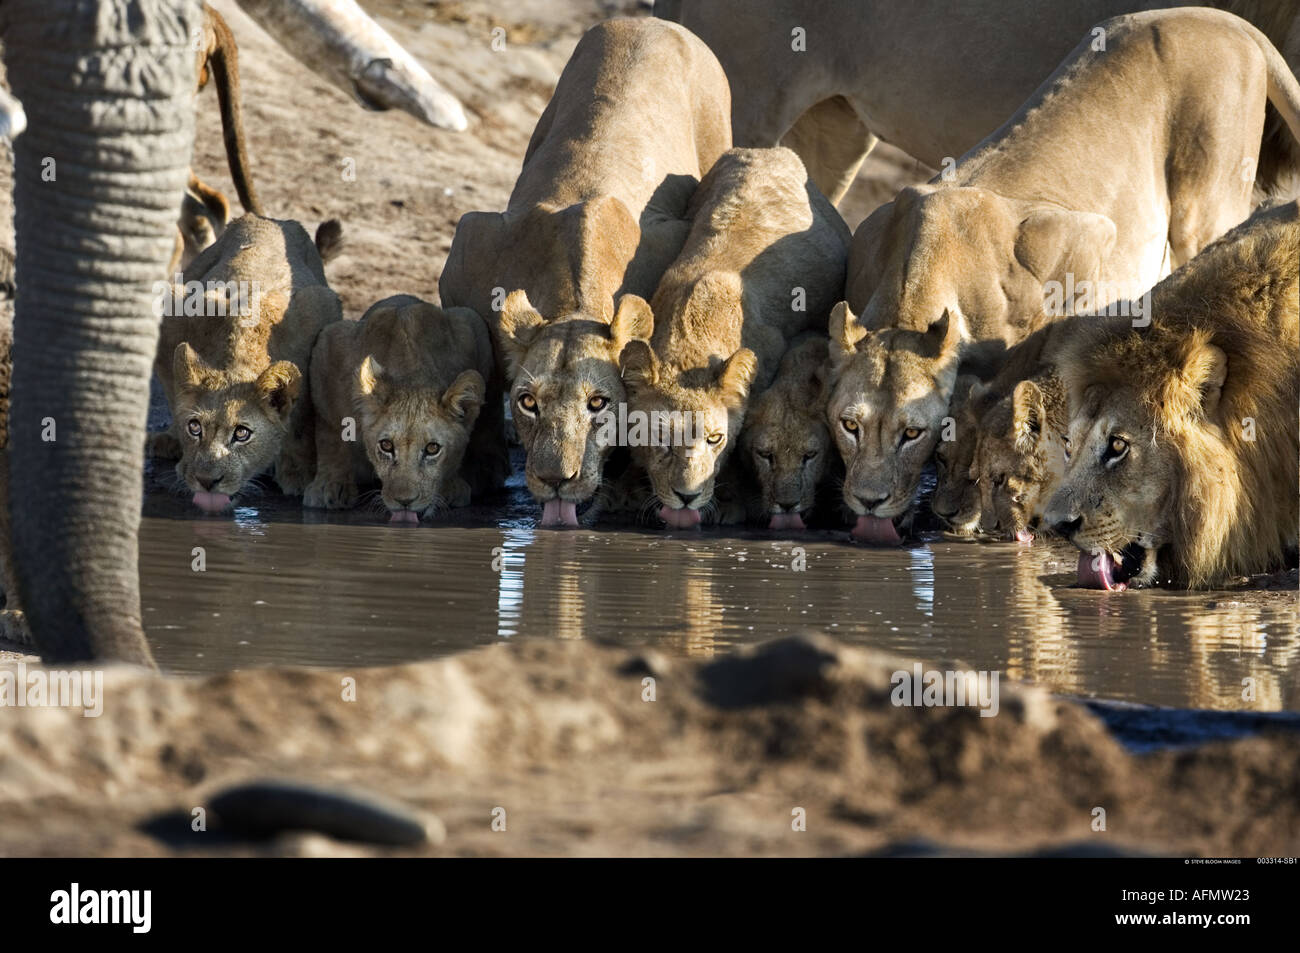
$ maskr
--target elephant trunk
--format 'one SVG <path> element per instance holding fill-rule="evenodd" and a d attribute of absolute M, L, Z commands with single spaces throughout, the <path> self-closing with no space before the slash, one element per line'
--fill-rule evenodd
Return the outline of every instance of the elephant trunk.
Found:
<path fill-rule="evenodd" d="M 146 414 L 159 323 L 152 301 L 173 247 L 176 216 L 186 183 L 193 137 L 195 73 L 194 40 L 203 23 L 198 0 L 6 0 L 0 7 L 0 25 L 10 86 L 27 108 L 28 129 L 13 145 L 17 279 L 10 429 L 10 485 L 13 551 L 20 601 L 39 652 L 48 663 L 101 658 L 153 664 L 142 630 L 137 556 Z"/>

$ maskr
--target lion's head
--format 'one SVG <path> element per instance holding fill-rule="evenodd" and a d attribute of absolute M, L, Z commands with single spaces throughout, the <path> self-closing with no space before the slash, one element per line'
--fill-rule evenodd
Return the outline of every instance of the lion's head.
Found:
<path fill-rule="evenodd" d="M 606 413 L 626 400 L 618 361 L 625 344 L 636 338 L 648 338 L 654 324 L 649 305 L 637 295 L 623 295 L 610 323 L 580 312 L 549 321 L 533 309 L 524 290 L 509 293 L 500 311 L 490 320 L 512 384 L 510 398 L 515 428 L 526 453 L 525 476 L 527 488 L 543 506 L 542 525 L 577 525 L 577 506 L 591 499 L 601 484 L 603 464 L 614 443 L 603 439 Z"/>
<path fill-rule="evenodd" d="M 935 448 L 936 483 L 931 499 L 931 510 L 949 526 L 952 532 L 963 535 L 972 535 L 979 528 L 980 506 L 979 491 L 970 474 L 982 413 L 992 401 L 992 396 L 975 375 L 962 374 L 958 377 L 949 411 L 950 419 L 940 431 L 940 438 Z"/>
<path fill-rule="evenodd" d="M 795 344 L 784 356 L 773 385 L 751 401 L 741 435 L 741 454 L 754 476 L 761 495 L 762 513 L 769 515 L 770 529 L 804 529 L 804 516 L 814 507 L 818 485 L 825 473 L 829 455 L 833 452 L 826 422 L 824 387 L 829 344 L 824 337 L 814 336 Z"/>
<path fill-rule="evenodd" d="M 1191 587 L 1214 586 L 1234 576 L 1276 569 L 1296 542 L 1300 503 L 1297 492 L 1300 445 L 1296 408 L 1300 387 L 1300 328 L 1297 278 L 1300 232 L 1294 207 L 1240 227 L 1155 287 L 1150 326 L 1139 329 L 1103 325 L 1081 329 L 1071 340 L 1059 365 L 1072 408 L 1066 471 L 1044 518 L 1082 550 L 1078 570 L 1081 585 L 1110 589 L 1164 580 Z"/>
<path fill-rule="evenodd" d="M 176 393 L 174 415 L 182 456 L 175 470 L 180 479 L 194 494 L 194 501 L 200 508 L 214 512 L 224 509 L 239 492 L 277 460 L 289 430 L 291 413 L 304 383 L 299 368 L 288 360 L 273 363 L 252 380 L 238 379 L 205 363 L 188 343 L 182 341 L 173 352 L 173 371 Z"/>
<path fill-rule="evenodd" d="M 714 498 L 715 480 L 738 438 L 743 424 L 746 399 L 758 364 L 754 353 L 742 347 L 715 367 L 679 370 L 658 359 L 646 340 L 633 340 L 622 351 L 621 363 L 628 396 L 629 412 L 645 422 L 650 441 L 637 441 L 632 450 L 634 460 L 645 470 L 660 506 L 658 513 L 671 529 L 698 526 Z"/>
<path fill-rule="evenodd" d="M 485 382 L 477 370 L 464 370 L 446 389 L 432 385 L 418 375 L 402 377 L 391 374 L 369 355 L 361 363 L 353 386 L 360 442 L 381 483 L 381 498 L 397 522 L 415 522 L 443 508 L 468 504 L 471 489 L 459 473 L 485 394 Z"/>
<path fill-rule="evenodd" d="M 1049 392 L 1060 383 L 1053 377 L 1040 380 L 1022 380 L 1016 384 L 1011 393 L 1000 398 L 983 414 L 978 428 L 970 475 L 978 489 L 980 505 L 980 526 L 983 532 L 1029 542 L 1038 529 L 1043 509 L 1059 481 L 1065 465 L 1065 434 L 1059 431 L 1060 415 L 1051 413 L 1051 402 L 1058 396 Z"/>
<path fill-rule="evenodd" d="M 956 382 L 961 335 L 947 311 L 924 332 L 891 328 L 869 331 L 857 323 L 846 302 L 839 303 L 830 318 L 831 391 L 827 406 L 827 422 L 846 467 L 843 499 L 858 517 L 854 535 L 872 542 L 897 542 L 899 537 L 893 521 L 905 514 L 912 505 L 924 468 L 936 446 Z"/>

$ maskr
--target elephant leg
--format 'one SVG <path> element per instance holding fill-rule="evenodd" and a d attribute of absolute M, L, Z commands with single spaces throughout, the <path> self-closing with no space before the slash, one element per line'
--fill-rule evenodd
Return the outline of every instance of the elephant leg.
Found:
<path fill-rule="evenodd" d="M 852 184 L 863 161 L 878 142 L 878 138 L 868 130 L 848 101 L 843 96 L 834 96 L 816 103 L 804 112 L 782 138 L 781 143 L 796 152 L 803 161 L 812 180 L 833 204 L 837 204 Z"/>
<path fill-rule="evenodd" d="M 36 647 L 47 663 L 99 658 L 153 664 L 141 625 L 138 542 L 146 416 L 159 321 L 151 304 L 172 248 L 192 150 L 196 69 L 191 40 L 203 22 L 198 0 L 6 0 L 0 7 L 0 30 L 11 89 L 27 105 L 29 128 L 13 144 L 17 281 L 9 448 L 13 549 L 19 594 Z"/>

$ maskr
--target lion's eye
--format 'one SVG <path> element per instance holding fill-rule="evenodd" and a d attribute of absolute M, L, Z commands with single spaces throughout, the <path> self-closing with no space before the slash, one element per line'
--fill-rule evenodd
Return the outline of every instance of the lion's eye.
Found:
<path fill-rule="evenodd" d="M 841 424 L 845 431 L 856 436 L 859 430 L 859 425 L 857 421 L 850 418 L 841 418 Z"/>
<path fill-rule="evenodd" d="M 382 452 L 389 455 L 394 455 L 394 443 L 389 439 L 383 439 L 379 441 L 379 447 Z"/>
<path fill-rule="evenodd" d="M 518 406 L 528 414 L 536 414 L 538 405 L 536 400 L 531 394 L 523 393 L 517 399 Z"/>
<path fill-rule="evenodd" d="M 808 462 L 812 460 L 818 455 L 818 451 L 814 451 L 806 452 L 803 456 L 803 462 Z"/>
<path fill-rule="evenodd" d="M 910 427 L 904 430 L 903 435 L 905 441 L 912 441 L 918 438 L 923 432 L 920 428 Z"/>
<path fill-rule="evenodd" d="M 707 441 L 711 446 L 716 446 L 722 442 L 724 435 L 721 433 L 715 433 L 708 436 Z"/>
<path fill-rule="evenodd" d="M 429 442 L 424 449 L 425 455 L 432 457 L 438 455 L 442 449 L 440 444 L 436 442 Z"/>
<path fill-rule="evenodd" d="M 1129 448 L 1128 441 L 1120 437 L 1112 435 L 1103 459 L 1107 461 L 1116 461 L 1122 458 L 1127 452 Z"/>
<path fill-rule="evenodd" d="M 193 418 L 188 421 L 187 430 L 190 435 L 196 438 L 202 436 L 202 426 L 200 422 L 197 418 Z"/>
<path fill-rule="evenodd" d="M 606 408 L 609 403 L 609 398 L 600 395 L 590 397 L 587 404 L 589 410 L 594 413 L 598 413 Z"/>
<path fill-rule="evenodd" d="M 248 441 L 252 435 L 252 430 L 243 425 L 237 425 L 233 431 L 232 436 L 234 441 L 238 443 L 243 443 Z"/>
<path fill-rule="evenodd" d="M 769 451 L 756 451 L 756 456 L 770 465 L 773 463 L 773 453 Z"/>

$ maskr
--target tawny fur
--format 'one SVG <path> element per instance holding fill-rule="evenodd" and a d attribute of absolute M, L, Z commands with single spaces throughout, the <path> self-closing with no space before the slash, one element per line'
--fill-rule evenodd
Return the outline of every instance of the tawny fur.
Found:
<path fill-rule="evenodd" d="M 504 213 L 470 212 L 460 219 L 439 285 L 443 305 L 472 307 L 490 323 L 509 382 L 515 427 L 526 454 L 526 486 L 540 502 L 583 503 L 597 491 L 609 448 L 595 440 L 596 406 L 617 405 L 626 399 L 616 361 L 634 326 L 619 327 L 615 314 L 627 293 L 648 297 L 687 237 L 687 205 L 700 179 L 731 144 L 729 90 L 723 70 L 707 47 L 687 29 L 660 20 L 616 18 L 596 25 L 580 39 L 531 138 L 522 169 Z"/>
<path fill-rule="evenodd" d="M 176 471 L 182 483 L 193 492 L 213 490 L 233 497 L 270 466 L 283 493 L 301 495 L 314 470 L 314 446 L 307 378 L 311 351 L 322 328 L 342 317 L 339 299 L 327 284 L 316 247 L 297 222 L 271 220 L 250 213 L 233 222 L 219 241 L 196 259 L 182 278 L 208 287 L 201 314 L 163 317 L 155 366 L 174 419 L 170 431 L 150 439 L 154 454 L 179 460 Z M 251 313 L 245 317 L 227 305 L 230 293 L 242 285 L 250 294 Z M 252 438 L 239 443 L 232 434 L 240 426 L 252 431 Z M 214 478 L 220 481 L 215 487 L 203 485 Z M 229 312 L 223 316 L 213 314 L 219 307 Z"/>
<path fill-rule="evenodd" d="M 430 517 L 440 509 L 463 505 L 502 486 L 509 467 L 504 440 L 501 390 L 487 327 L 477 314 L 468 308 L 443 309 L 410 296 L 395 296 L 374 304 L 358 322 L 337 322 L 322 330 L 311 357 L 311 390 L 315 408 L 316 474 L 303 497 L 305 506 L 335 509 L 355 505 L 359 487 L 380 483 L 380 498 L 390 511 L 409 510 Z"/>
<path fill-rule="evenodd" d="M 712 502 L 714 483 L 738 441 L 751 396 L 769 388 L 791 339 L 807 330 L 822 330 L 842 285 L 850 232 L 837 212 L 810 181 L 800 160 L 790 149 L 734 149 L 723 155 L 704 179 L 691 203 L 692 230 L 680 255 L 665 274 L 653 298 L 654 332 L 649 343 L 635 341 L 625 348 L 621 361 L 631 411 L 694 415 L 702 430 L 664 452 L 662 447 L 633 447 L 633 457 L 649 475 L 654 493 L 670 510 L 686 506 L 679 493 L 691 495 L 690 509 L 702 509 Z"/>
<path fill-rule="evenodd" d="M 1148 328 L 1084 327 L 1067 348 L 1061 366 L 1072 410 L 1070 459 L 1063 482 L 1049 505 L 1047 518 L 1058 523 L 1081 520 L 1072 538 L 1081 549 L 1110 551 L 1137 541 L 1146 553 L 1138 583 L 1169 579 L 1180 586 L 1203 587 L 1222 584 L 1235 576 L 1276 569 L 1297 541 L 1300 435 L 1296 409 L 1300 399 L 1300 209 L 1293 203 L 1260 214 L 1209 248 L 1154 289 L 1152 321 Z M 1128 454 L 1108 467 L 1102 459 L 1116 435 L 1130 442 Z"/>

